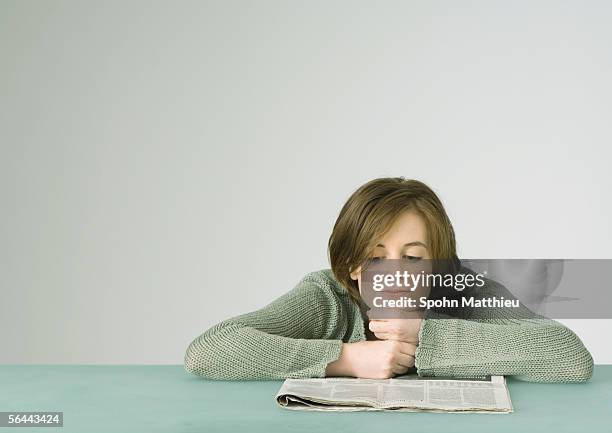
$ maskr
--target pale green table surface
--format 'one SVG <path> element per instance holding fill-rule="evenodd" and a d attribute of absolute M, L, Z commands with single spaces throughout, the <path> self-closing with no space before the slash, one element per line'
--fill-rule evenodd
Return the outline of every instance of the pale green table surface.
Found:
<path fill-rule="evenodd" d="M 184 371 L 181 365 L 144 366 L 140 365 L 0 365 L 0 411 L 64 411 L 64 427 L 36 427 L 0 428 L 0 432 L 52 431 L 75 432 L 249 432 L 365 432 L 488 432 L 612 432 L 612 366 L 597 366 L 591 382 L 582 384 L 549 384 L 527 383 L 507 378 L 515 412 L 510 414 L 460 414 L 369 412 L 337 413 L 292 411 L 279 407 L 273 398 L 283 381 L 211 381 L 194 376 Z"/>

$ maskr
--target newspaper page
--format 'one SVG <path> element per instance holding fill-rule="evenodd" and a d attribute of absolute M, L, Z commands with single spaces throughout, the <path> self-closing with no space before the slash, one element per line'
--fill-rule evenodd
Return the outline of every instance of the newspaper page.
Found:
<path fill-rule="evenodd" d="M 513 411 L 512 405 L 504 376 L 490 376 L 473 379 L 459 379 L 436 377 L 421 377 L 415 374 L 407 374 L 384 380 L 339 377 L 329 378 L 286 379 L 275 397 L 278 404 L 283 408 L 295 410 L 338 411 L 383 411 L 387 410 L 417 412 L 499 413 L 508 413 Z"/>

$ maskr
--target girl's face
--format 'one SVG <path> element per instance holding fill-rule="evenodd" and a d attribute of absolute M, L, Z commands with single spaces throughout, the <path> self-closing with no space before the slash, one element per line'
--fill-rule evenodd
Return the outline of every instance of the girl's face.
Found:
<path fill-rule="evenodd" d="M 427 234 L 425 222 L 421 216 L 415 211 L 409 210 L 402 213 L 393 224 L 388 232 L 380 241 L 377 245 L 371 257 L 371 258 L 390 259 L 400 259 L 404 258 L 412 260 L 421 259 L 431 259 L 430 253 L 427 244 Z M 350 273 L 352 280 L 358 280 L 359 287 L 361 290 L 361 267 Z"/>

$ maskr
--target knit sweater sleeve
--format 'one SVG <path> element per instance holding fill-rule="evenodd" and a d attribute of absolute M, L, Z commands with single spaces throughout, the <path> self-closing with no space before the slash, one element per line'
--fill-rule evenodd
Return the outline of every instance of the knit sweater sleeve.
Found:
<path fill-rule="evenodd" d="M 465 318 L 457 319 L 444 314 L 428 311 L 421 323 L 420 342 L 415 355 L 415 363 L 419 376 L 439 376 L 472 377 L 487 375 L 504 375 L 513 376 L 520 380 L 535 382 L 584 382 L 592 376 L 593 368 L 592 356 L 575 333 L 560 323 L 530 312 L 521 302 L 520 308 L 510 315 L 505 308 L 497 310 L 475 308 L 467 314 Z M 502 296 L 506 299 L 516 299 L 504 286 L 492 280 L 488 280 L 487 288 L 478 297 Z"/>
<path fill-rule="evenodd" d="M 303 279 L 294 288 L 260 309 L 227 319 L 209 328 L 191 342 L 186 351 L 184 361 L 186 371 L 205 378 L 223 380 L 258 380 L 291 378 L 324 377 L 327 364 L 338 359 L 340 355 L 343 341 L 337 336 L 337 319 L 341 313 L 339 303 L 329 290 L 310 280 Z"/>

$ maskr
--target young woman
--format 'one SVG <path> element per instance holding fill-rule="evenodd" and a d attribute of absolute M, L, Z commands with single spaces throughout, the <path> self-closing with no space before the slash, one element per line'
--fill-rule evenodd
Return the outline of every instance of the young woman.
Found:
<path fill-rule="evenodd" d="M 423 318 L 370 320 L 360 295 L 361 273 L 363 265 L 374 257 L 382 259 L 455 259 L 456 255 L 454 231 L 440 200 L 430 188 L 421 182 L 398 177 L 374 179 L 357 189 L 342 208 L 329 239 L 328 249 L 331 268 L 309 273 L 292 289 L 261 309 L 227 319 L 211 327 L 191 342 L 184 357 L 186 371 L 211 379 L 273 379 L 340 376 L 367 378 L 388 378 L 414 370 L 421 376 L 442 376 L 471 377 L 483 375 L 511 375 L 523 380 L 538 382 L 581 382 L 592 376 L 593 359 L 576 334 L 559 323 L 546 318 L 518 320 L 499 316 L 489 320 L 475 311 L 471 316 L 459 319 L 426 314 Z M 481 294 L 502 293 L 505 298 L 513 297 L 501 284 L 487 278 Z"/>

